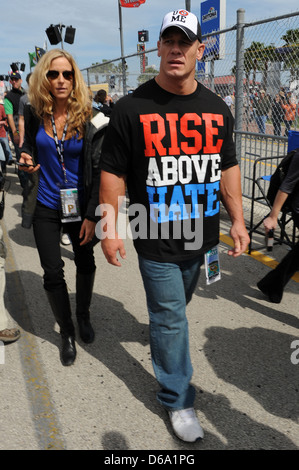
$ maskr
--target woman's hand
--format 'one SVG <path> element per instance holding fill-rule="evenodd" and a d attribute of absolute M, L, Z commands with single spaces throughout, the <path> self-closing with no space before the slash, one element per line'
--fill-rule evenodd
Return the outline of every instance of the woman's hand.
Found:
<path fill-rule="evenodd" d="M 19 169 L 28 173 L 33 173 L 37 171 L 40 167 L 40 165 L 39 164 L 35 166 L 33 164 L 32 157 L 28 154 L 24 152 L 22 152 L 21 155 L 19 162 Z M 30 166 L 23 166 L 22 163 L 23 163 Z"/>
<path fill-rule="evenodd" d="M 95 227 L 96 223 L 87 219 L 84 219 L 82 225 L 81 224 L 81 229 L 79 234 L 79 238 L 82 239 L 80 245 L 83 245 L 88 243 L 91 242 L 95 235 Z"/>
<path fill-rule="evenodd" d="M 288 193 L 283 192 L 279 189 L 276 195 L 270 214 L 264 219 L 263 224 L 264 225 L 266 234 L 267 234 L 269 230 L 273 230 L 277 227 L 279 214 L 284 204 L 288 197 Z"/>
<path fill-rule="evenodd" d="M 277 217 L 272 216 L 270 215 L 264 219 L 263 223 L 265 230 L 266 234 L 271 230 L 275 230 L 277 226 Z"/>

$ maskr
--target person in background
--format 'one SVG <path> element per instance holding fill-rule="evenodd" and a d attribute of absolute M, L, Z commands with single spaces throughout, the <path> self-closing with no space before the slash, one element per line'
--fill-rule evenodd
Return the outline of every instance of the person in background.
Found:
<path fill-rule="evenodd" d="M 43 278 L 45 291 L 55 318 L 59 325 L 62 343 L 61 352 L 62 365 L 68 366 L 74 363 L 76 356 L 75 332 L 67 287 L 64 276 L 64 263 L 61 257 L 60 238 L 62 226 L 67 226 L 67 232 L 71 240 L 76 268 L 76 314 L 81 340 L 86 343 L 93 343 L 95 334 L 90 321 L 90 310 L 96 268 L 94 256 L 94 245 L 99 241 L 95 236 L 96 215 L 95 210 L 98 205 L 100 151 L 103 138 L 103 128 L 91 122 L 91 103 L 87 87 L 81 73 L 72 56 L 64 50 L 53 49 L 42 56 L 30 77 L 29 98 L 30 105 L 25 105 L 25 137 L 20 162 L 30 178 L 30 185 L 23 201 L 22 226 L 29 229 L 32 224 L 36 244 L 44 274 Z"/>
<path fill-rule="evenodd" d="M 233 104 L 233 100 L 231 96 L 232 95 L 229 95 L 225 96 L 224 100 L 228 107 L 231 108 L 232 104 Z"/>
<path fill-rule="evenodd" d="M 13 161 L 13 159 L 11 151 L 9 144 L 7 129 L 8 127 L 7 118 L 1 98 L 0 99 L 0 153 L 2 150 L 1 167 L 3 172 L 7 171 L 6 170 L 6 164 L 11 165 Z"/>
<path fill-rule="evenodd" d="M 3 239 L 3 231 L 0 225 L 0 339 L 4 344 L 13 342 L 19 339 L 21 335 L 19 328 L 11 328 L 9 324 L 9 316 L 5 306 L 4 299 L 4 295 L 6 283 L 5 272 L 5 268 L 6 248 Z"/>
<path fill-rule="evenodd" d="M 299 147 L 293 156 L 286 176 L 277 193 L 269 216 L 264 219 L 263 223 L 265 228 L 266 234 L 271 230 L 276 230 L 278 217 L 281 210 L 288 197 L 290 198 L 290 202 L 293 219 L 296 227 L 299 228 Z M 271 303 L 280 303 L 282 299 L 284 290 L 286 285 L 294 274 L 299 268 L 299 240 L 278 265 L 265 276 L 257 284 L 258 287 L 268 299 Z"/>
<path fill-rule="evenodd" d="M 264 90 L 260 90 L 260 95 L 257 100 L 256 98 L 255 107 L 255 117 L 257 125 L 258 125 L 259 133 L 264 134 L 266 133 L 266 122 L 268 114 L 270 110 L 270 101 Z"/>
<path fill-rule="evenodd" d="M 108 95 L 107 94 L 106 90 L 102 89 L 95 94 L 94 100 L 96 104 L 98 112 L 100 111 L 101 112 L 105 114 L 103 115 L 109 116 L 111 115 L 113 108 L 114 104 L 112 98 Z"/>
<path fill-rule="evenodd" d="M 20 143 L 18 124 L 19 116 L 19 103 L 21 98 L 25 93 L 22 87 L 22 80 L 21 76 L 19 72 L 12 72 L 10 75 L 10 81 L 12 88 L 6 95 L 4 99 L 4 108 L 7 116 L 9 128 L 10 136 L 12 142 L 14 146 L 16 160 L 19 161 L 20 157 L 19 143 Z M 25 188 L 27 181 L 27 176 L 24 171 L 18 168 L 18 175 L 20 183 L 23 189 Z"/>
<path fill-rule="evenodd" d="M 175 434 L 184 441 L 191 442 L 202 439 L 204 434 L 194 410 L 195 388 L 190 384 L 193 371 L 189 348 L 188 322 L 186 316 L 186 307 L 195 290 L 204 256 L 219 240 L 220 198 L 223 202 L 232 220 L 231 234 L 235 247 L 228 253 L 234 257 L 240 256 L 246 250 L 249 240 L 243 217 L 240 171 L 237 161 L 233 139 L 233 116 L 224 101 L 195 80 L 195 63 L 202 58 L 204 50 L 199 22 L 195 15 L 185 10 L 167 13 L 163 20 L 158 43 L 158 55 L 161 59 L 159 74 L 116 103 L 108 127 L 104 142 L 101 160 L 100 206 L 103 213 L 101 241 L 103 253 L 110 264 L 120 266 L 119 256 L 124 259 L 126 255 L 124 245 L 116 230 L 119 198 L 124 197 L 127 185 L 132 209 L 138 206 L 145 219 L 142 226 L 148 230 L 140 236 L 133 237 L 146 294 L 150 323 L 150 341 L 153 367 L 160 389 L 157 395 L 158 401 L 167 411 Z M 185 227 L 185 219 L 189 219 L 194 241 Z"/>
<path fill-rule="evenodd" d="M 271 109 L 271 114 L 273 125 L 273 129 L 274 135 L 279 136 L 281 135 L 281 124 L 283 120 L 283 114 L 282 101 L 281 103 L 282 98 L 280 94 L 276 94 L 272 102 Z"/>
<path fill-rule="evenodd" d="M 292 92 L 288 91 L 285 95 L 285 97 L 282 101 L 282 107 L 284 111 L 284 118 L 283 118 L 285 126 L 285 131 L 284 135 L 287 136 L 295 119 L 296 113 L 296 104 L 293 102 L 292 97 Z"/>
<path fill-rule="evenodd" d="M 24 105 L 29 103 L 28 93 L 25 92 L 23 96 L 20 98 L 18 114 L 19 114 L 18 126 L 19 130 L 19 147 L 21 148 L 23 144 L 24 140 L 24 134 L 25 130 L 24 121 Z M 26 78 L 27 85 L 29 86 L 29 84 L 31 73 L 29 73 Z"/>

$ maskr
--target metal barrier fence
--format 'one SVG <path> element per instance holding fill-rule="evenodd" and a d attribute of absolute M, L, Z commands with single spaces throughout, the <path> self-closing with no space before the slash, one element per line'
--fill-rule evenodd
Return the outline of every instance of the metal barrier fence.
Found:
<path fill-rule="evenodd" d="M 245 23 L 245 11 L 241 8 L 237 13 L 237 23 L 230 28 L 203 36 L 203 41 L 209 46 L 215 42 L 218 34 L 224 48 L 219 57 L 209 57 L 198 65 L 197 79 L 205 85 L 212 89 L 228 103 L 235 118 L 235 137 L 237 153 L 243 177 L 243 196 L 251 198 L 251 188 L 252 162 L 259 157 L 281 156 L 286 153 L 288 128 L 295 130 L 299 128 L 298 106 L 299 92 L 299 32 L 298 23 L 299 11 L 282 16 L 249 23 Z M 104 60 L 81 71 L 92 90 L 104 87 L 115 100 L 134 89 L 143 82 L 152 78 L 158 73 L 159 61 L 156 48 L 147 50 L 146 43 L 138 46 L 141 51 L 111 60 Z M 274 167 L 268 170 L 273 171 Z"/>

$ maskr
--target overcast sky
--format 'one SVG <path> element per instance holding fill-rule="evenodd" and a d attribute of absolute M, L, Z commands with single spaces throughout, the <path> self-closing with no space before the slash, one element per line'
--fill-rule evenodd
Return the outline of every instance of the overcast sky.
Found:
<path fill-rule="evenodd" d="M 104 59 L 113 59 L 121 56 L 120 41 L 118 0 L 50 0 L 46 2 L 42 0 L 1 0 L 0 57 L 0 74 L 8 74 L 10 62 L 24 62 L 26 66 L 25 76 L 30 70 L 29 65 L 28 52 L 33 52 L 36 46 L 43 47 L 46 37 L 45 30 L 51 24 L 62 24 L 76 28 L 74 45 L 65 44 L 65 48 L 73 55 L 81 69 Z M 138 39 L 138 30 L 144 29 L 149 31 L 149 41 L 146 45 L 147 49 L 156 47 L 159 30 L 164 14 L 174 9 L 185 8 L 185 0 L 148 0 L 138 8 L 122 8 L 123 38 L 125 56 L 136 52 Z M 285 3 L 281 0 L 226 0 L 226 27 L 233 26 L 236 22 L 236 11 L 240 8 L 244 8 L 246 21 L 252 21 L 276 16 L 298 11 L 298 0 L 289 0 Z M 201 0 L 191 0 L 191 11 L 199 16 Z M 52 46 L 48 43 L 48 49 L 58 46 Z"/>

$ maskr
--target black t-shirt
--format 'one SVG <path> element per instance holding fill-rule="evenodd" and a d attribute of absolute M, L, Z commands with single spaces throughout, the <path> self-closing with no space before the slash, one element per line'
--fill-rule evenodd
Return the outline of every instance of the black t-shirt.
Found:
<path fill-rule="evenodd" d="M 286 176 L 284 180 L 279 189 L 282 191 L 287 193 L 291 195 L 291 206 L 292 210 L 297 216 L 297 221 L 299 214 L 299 147 L 296 152 L 293 156 Z"/>
<path fill-rule="evenodd" d="M 189 95 L 175 95 L 164 90 L 153 79 L 141 86 L 133 93 L 119 100 L 114 108 L 106 134 L 100 164 L 102 170 L 118 175 L 126 175 L 130 200 L 129 213 L 134 244 L 137 251 L 141 256 L 152 260 L 166 262 L 179 262 L 204 253 L 219 242 L 220 183 L 221 171 L 237 164 L 233 137 L 233 117 L 224 101 L 199 83 L 196 91 Z"/>

